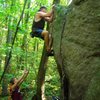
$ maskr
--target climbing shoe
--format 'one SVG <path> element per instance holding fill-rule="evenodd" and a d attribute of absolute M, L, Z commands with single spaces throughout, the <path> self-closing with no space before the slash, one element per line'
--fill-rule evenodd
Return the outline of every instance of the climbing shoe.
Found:
<path fill-rule="evenodd" d="M 49 52 L 47 52 L 47 56 L 54 56 L 54 51 L 52 50 Z"/>

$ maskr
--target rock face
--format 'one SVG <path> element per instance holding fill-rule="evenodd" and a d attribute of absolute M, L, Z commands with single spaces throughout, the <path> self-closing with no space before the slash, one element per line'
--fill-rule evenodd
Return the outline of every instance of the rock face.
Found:
<path fill-rule="evenodd" d="M 52 22 L 50 32 L 52 33 L 53 39 L 53 46 L 55 54 L 55 58 L 57 62 L 60 66 L 62 70 L 69 79 L 69 84 L 70 82 L 69 89 L 69 100 L 100 100 L 100 0 L 73 0 L 73 3 L 66 9 L 65 7 L 61 7 L 57 6 L 56 8 L 54 21 Z"/>

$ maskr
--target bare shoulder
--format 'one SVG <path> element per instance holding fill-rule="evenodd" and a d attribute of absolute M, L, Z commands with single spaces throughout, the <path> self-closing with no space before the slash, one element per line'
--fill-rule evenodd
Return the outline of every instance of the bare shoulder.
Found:
<path fill-rule="evenodd" d="M 41 17 L 40 13 L 37 12 L 34 19 L 36 22 L 40 20 L 41 18 Z"/>

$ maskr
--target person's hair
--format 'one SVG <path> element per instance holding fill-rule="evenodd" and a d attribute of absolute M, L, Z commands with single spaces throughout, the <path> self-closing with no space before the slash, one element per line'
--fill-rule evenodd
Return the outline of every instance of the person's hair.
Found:
<path fill-rule="evenodd" d="M 43 9 L 48 9 L 44 6 L 41 6 L 39 10 L 40 11 Z"/>
<path fill-rule="evenodd" d="M 14 79 L 16 78 L 11 78 L 10 83 L 13 84 L 14 84 Z"/>

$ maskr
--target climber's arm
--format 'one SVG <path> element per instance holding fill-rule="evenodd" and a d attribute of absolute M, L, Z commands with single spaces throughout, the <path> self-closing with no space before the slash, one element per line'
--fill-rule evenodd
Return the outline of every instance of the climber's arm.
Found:
<path fill-rule="evenodd" d="M 52 22 L 53 18 L 53 15 L 49 17 L 45 17 L 45 20 L 48 22 Z"/>
<path fill-rule="evenodd" d="M 53 15 L 54 11 L 54 6 L 53 4 L 52 9 L 51 11 L 46 13 L 47 12 L 40 12 L 42 11 L 38 12 L 39 16 L 44 18 L 47 17 L 51 17 Z"/>
<path fill-rule="evenodd" d="M 52 12 L 46 12 L 48 13 L 42 12 L 41 11 L 39 12 L 38 13 L 39 16 L 45 18 L 43 17 L 48 17 L 52 16 L 53 12 L 53 10 L 50 11 Z"/>

